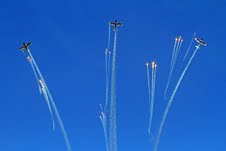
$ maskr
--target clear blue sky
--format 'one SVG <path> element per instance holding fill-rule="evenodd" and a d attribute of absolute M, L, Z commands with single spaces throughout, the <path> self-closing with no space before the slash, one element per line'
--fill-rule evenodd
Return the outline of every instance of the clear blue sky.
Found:
<path fill-rule="evenodd" d="M 1 72 L 0 131 L 0 151 L 62 151 L 66 150 L 59 126 L 54 133 L 51 129 L 51 119 L 43 96 L 39 95 L 37 84 L 31 69 L 24 55 L 18 49 L 23 42 L 32 41 L 33 43 L 30 48 L 41 70 L 58 107 L 70 140 L 73 151 L 105 151 L 105 146 L 103 130 L 99 118 L 99 103 L 103 104 L 105 100 L 105 60 L 104 51 L 107 46 L 108 22 L 117 19 L 123 22 L 124 26 L 118 31 L 117 56 L 117 105 L 118 145 L 119 151 L 152 151 L 152 142 L 147 132 L 148 124 L 148 98 L 145 62 L 154 60 L 158 63 L 156 87 L 156 110 L 154 117 L 154 128 L 158 127 L 166 101 L 162 98 L 167 79 L 174 38 L 181 35 L 184 39 L 181 51 L 184 54 L 195 31 L 199 37 L 204 37 L 209 46 L 199 50 L 182 82 L 169 113 L 159 146 L 159 151 L 226 151 L 226 144 L 226 100 L 226 70 L 225 66 L 226 50 L 225 42 L 226 30 L 226 1 L 195 0 L 185 1 L 167 0 L 155 1 L 145 0 L 141 2 L 115 0 L 111 1 L 102 0 L 98 1 L 49 0 L 45 1 L 11 0 L 13 1 L 1 1 L 0 10 L 0 39 L 1 51 L 0 62 Z M 180 70 L 176 70 L 177 77 Z"/>

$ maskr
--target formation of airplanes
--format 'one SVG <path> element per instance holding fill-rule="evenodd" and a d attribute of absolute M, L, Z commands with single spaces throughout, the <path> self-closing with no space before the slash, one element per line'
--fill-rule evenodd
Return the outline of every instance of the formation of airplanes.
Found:
<path fill-rule="evenodd" d="M 116 31 L 118 26 L 123 26 L 123 24 L 122 23 L 117 21 L 116 19 L 114 22 L 109 22 L 110 25 L 114 26 L 114 29 L 112 29 Z M 205 43 L 203 39 L 195 38 L 195 41 L 198 42 L 199 45 L 196 46 L 197 49 L 199 49 L 200 45 L 207 46 L 207 45 L 206 41 Z M 23 46 L 20 47 L 19 50 L 23 51 L 24 49 L 28 51 L 28 47 L 33 43 L 31 41 L 27 43 L 23 43 Z M 179 39 L 176 38 L 176 40 L 183 41 L 181 37 L 177 38 Z"/>

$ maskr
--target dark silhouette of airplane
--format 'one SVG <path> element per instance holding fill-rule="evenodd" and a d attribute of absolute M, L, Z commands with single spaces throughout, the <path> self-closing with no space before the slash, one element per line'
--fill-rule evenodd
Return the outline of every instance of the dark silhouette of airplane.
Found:
<path fill-rule="evenodd" d="M 33 42 L 29 42 L 27 43 L 23 43 L 23 46 L 18 49 L 21 50 L 21 51 L 25 49 L 28 50 L 28 48 L 32 43 Z"/>
<path fill-rule="evenodd" d="M 124 25 L 116 20 L 114 22 L 110 22 L 110 25 L 114 26 L 114 30 L 116 30 L 118 26 L 122 26 Z"/>
<path fill-rule="evenodd" d="M 207 46 L 207 43 L 202 40 L 204 39 L 195 38 L 195 39 L 198 43 L 202 45 Z"/>

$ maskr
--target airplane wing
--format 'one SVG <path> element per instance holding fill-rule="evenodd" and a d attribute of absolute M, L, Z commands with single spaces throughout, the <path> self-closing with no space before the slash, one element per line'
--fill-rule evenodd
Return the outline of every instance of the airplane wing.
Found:
<path fill-rule="evenodd" d="M 27 46 L 31 45 L 32 44 L 31 40 L 28 44 L 27 42 Z"/>
<path fill-rule="evenodd" d="M 199 43 L 201 42 L 201 40 L 197 38 L 194 39 Z"/>
<path fill-rule="evenodd" d="M 208 44 L 202 40 L 204 39 L 199 39 L 199 43 L 200 43 L 205 46 Z"/>
<path fill-rule="evenodd" d="M 18 49 L 21 50 L 22 50 L 26 48 L 27 47 L 23 46 Z"/>
<path fill-rule="evenodd" d="M 207 46 L 207 43 L 203 42 L 203 45 L 206 46 Z"/>

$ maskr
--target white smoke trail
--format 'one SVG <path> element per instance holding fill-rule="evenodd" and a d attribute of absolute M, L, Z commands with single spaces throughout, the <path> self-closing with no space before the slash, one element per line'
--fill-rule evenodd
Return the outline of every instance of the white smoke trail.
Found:
<path fill-rule="evenodd" d="M 53 128 L 52 126 L 53 130 L 55 130 L 55 124 L 54 117 L 52 111 L 52 110 L 48 96 L 48 95 L 45 89 L 44 88 L 42 89 L 43 95 L 44 97 L 49 109 L 52 120 L 52 124 Z"/>
<path fill-rule="evenodd" d="M 172 64 L 172 73 L 175 65 L 176 60 L 175 62 L 175 60 L 177 59 L 177 54 L 180 43 L 180 38 L 181 37 L 177 38 L 176 48 L 175 48 L 173 61 Z"/>
<path fill-rule="evenodd" d="M 156 67 L 154 64 L 152 67 L 152 85 L 151 92 L 150 107 L 150 113 L 149 126 L 148 131 L 150 135 L 151 133 L 152 120 L 154 111 L 154 106 L 155 100 L 154 102 L 155 94 L 155 85 L 156 81 L 155 83 L 156 79 Z"/>
<path fill-rule="evenodd" d="M 160 137 L 164 126 L 167 115 L 173 101 L 174 97 L 181 82 L 188 68 L 196 53 L 198 49 L 199 48 L 196 48 L 190 59 L 187 64 L 182 73 L 177 83 L 171 96 L 168 103 L 164 113 L 162 117 L 162 122 L 161 120 L 160 126 L 158 131 L 156 140 L 155 142 L 153 151 L 157 151 L 159 142 L 160 141 Z"/>
<path fill-rule="evenodd" d="M 180 40 L 179 46 L 176 54 L 176 57 L 177 57 L 180 51 L 183 41 L 182 39 Z M 177 61 L 175 60 L 175 61 Z M 177 58 L 176 58 L 177 59 Z"/>
<path fill-rule="evenodd" d="M 108 99 L 109 95 L 109 76 L 110 72 L 109 74 L 110 66 L 110 57 L 111 59 L 110 50 L 110 46 L 111 30 L 111 25 L 109 22 L 108 37 L 108 46 L 105 52 L 105 64 L 106 68 L 105 66 L 106 74 L 105 72 L 106 76 L 106 92 L 105 97 L 106 101 L 105 99 L 105 105 L 104 110 L 105 112 L 108 104 L 109 97 Z"/>
<path fill-rule="evenodd" d="M 153 103 L 154 101 L 155 95 L 156 81 L 156 75 L 157 67 L 155 63 L 155 67 L 153 71 Z"/>
<path fill-rule="evenodd" d="M 111 59 L 110 55 L 110 51 L 107 49 L 106 48 L 105 55 L 105 68 L 106 72 L 105 70 L 106 74 L 105 72 L 106 76 L 105 74 L 106 78 L 106 88 L 105 92 L 106 90 L 105 95 L 105 102 L 104 111 L 106 111 L 108 105 L 109 97 L 109 83 L 110 69 L 110 57 Z"/>
<path fill-rule="evenodd" d="M 111 30 L 111 25 L 109 22 L 109 27 L 108 40 L 108 77 L 109 79 L 110 72 L 111 58 L 110 44 Z"/>
<path fill-rule="evenodd" d="M 34 60 L 33 56 L 30 51 L 31 50 L 27 49 L 29 56 L 30 56 L 33 63 L 34 67 L 36 70 L 40 78 L 43 82 L 45 85 L 46 86 L 47 86 L 45 81 L 37 65 L 35 60 Z"/>
<path fill-rule="evenodd" d="M 180 51 L 181 46 L 183 41 L 181 37 L 179 37 L 179 39 L 177 47 L 175 52 L 175 56 L 173 57 L 175 57 L 173 63 L 172 70 L 172 74 L 174 69 L 174 68 L 177 61 L 178 55 Z"/>
<path fill-rule="evenodd" d="M 150 80 L 150 76 L 149 65 L 150 64 L 146 63 L 146 69 L 147 75 L 148 89 L 148 96 L 149 102 L 150 104 L 151 97 L 151 93 Z"/>
<path fill-rule="evenodd" d="M 108 51 L 110 51 L 110 47 L 111 33 L 111 24 L 109 23 L 108 36 L 108 49 L 107 47 Z"/>
<path fill-rule="evenodd" d="M 108 49 L 107 47 L 108 51 L 108 55 L 107 53 L 108 57 L 108 61 L 107 68 L 108 78 L 109 80 L 110 72 L 111 58 L 110 44 L 111 36 L 111 25 L 109 22 L 109 27 L 108 40 Z"/>
<path fill-rule="evenodd" d="M 155 88 L 156 82 L 156 73 L 157 71 L 155 66 L 154 79 L 153 86 L 154 84 L 153 94 L 155 94 L 155 92 L 156 86 Z"/>
<path fill-rule="evenodd" d="M 101 121 L 104 132 L 105 140 L 106 147 L 106 151 L 110 150 L 108 148 L 108 143 L 107 130 L 106 119 L 106 115 L 103 111 L 101 106 L 101 111 L 102 109 L 101 114 L 99 117 Z"/>
<path fill-rule="evenodd" d="M 116 45 L 117 35 L 117 31 L 115 28 L 114 41 L 113 53 L 112 64 L 111 81 L 111 94 L 110 111 L 110 128 L 109 137 L 110 135 L 109 147 L 110 151 L 117 151 L 117 133 L 116 116 Z"/>
<path fill-rule="evenodd" d="M 196 33 L 194 33 L 189 46 L 183 59 L 184 60 L 185 60 L 189 52 L 194 39 L 196 35 Z"/>
<path fill-rule="evenodd" d="M 109 50 L 108 54 L 109 52 L 108 57 L 108 79 L 110 79 L 111 69 L 110 70 L 111 64 L 111 52 Z M 109 85 L 109 80 L 108 83 Z"/>
<path fill-rule="evenodd" d="M 38 75 L 37 74 L 34 66 L 32 60 L 28 60 L 28 61 L 31 66 L 36 79 L 38 86 L 40 94 L 41 94 L 42 91 L 39 83 Z"/>
<path fill-rule="evenodd" d="M 31 58 L 33 68 L 34 66 L 34 71 L 37 71 L 37 77 L 38 79 L 38 75 L 44 84 L 45 88 L 45 89 L 49 89 L 48 88 L 42 75 L 36 63 L 36 62 L 33 57 L 29 49 L 27 49 L 29 55 Z M 52 110 L 49 99 L 46 99 L 46 102 L 48 106 L 49 111 L 51 115 L 53 122 L 52 120 L 53 126 L 52 124 L 53 131 L 55 129 L 55 125 L 54 122 L 55 124 L 54 120 Z M 43 94 L 44 96 L 44 93 L 42 89 Z"/>
<path fill-rule="evenodd" d="M 62 133 L 66 144 L 67 150 L 68 151 L 72 151 L 70 143 L 65 129 L 64 126 L 64 125 L 61 118 L 55 103 L 53 100 L 51 95 L 47 89 L 48 96 L 49 94 L 51 104 L 55 113 L 57 119 Z"/>
<path fill-rule="evenodd" d="M 176 53 L 176 49 L 178 44 L 178 38 L 175 38 L 175 41 L 173 50 L 172 55 L 170 68 L 169 73 L 168 79 L 164 93 L 164 98 L 167 99 L 166 94 L 169 87 L 170 82 L 172 77 L 172 75 L 174 68 L 174 62 Z"/>
<path fill-rule="evenodd" d="M 170 72 L 171 72 L 174 58 L 177 44 L 178 42 L 177 38 L 175 38 L 175 41 L 173 50 L 171 59 Z"/>
<path fill-rule="evenodd" d="M 105 106 L 104 108 L 105 110 L 108 104 L 109 89 L 108 82 L 109 84 L 108 80 L 109 81 L 108 69 L 108 65 L 109 61 L 108 63 L 108 58 L 109 52 L 108 54 L 108 49 L 106 49 L 105 54 L 105 74 L 106 78 L 105 76 L 106 80 L 105 78 L 106 82 L 105 88 L 106 86 L 105 90 L 106 88 L 105 92 L 106 90 L 105 95 Z"/>
<path fill-rule="evenodd" d="M 106 125 L 106 116 L 104 115 L 102 115 L 100 116 L 99 116 L 101 120 L 104 131 L 105 140 L 106 146 L 106 151 L 108 151 L 108 142 L 107 131 L 106 127 L 107 129 Z M 103 116 L 104 116 L 105 116 L 104 118 Z"/>
<path fill-rule="evenodd" d="M 151 95 L 150 80 L 150 76 L 149 65 L 150 64 L 146 63 L 146 69 L 147 75 L 148 89 L 148 95 L 149 103 L 150 105 L 151 106 Z M 152 112 L 151 108 L 150 106 L 150 108 L 149 113 L 149 122 L 148 133 L 150 134 L 151 121 L 151 117 L 152 113 L 150 112 Z"/>
<path fill-rule="evenodd" d="M 110 73 L 111 69 L 110 71 L 111 59 L 111 52 L 109 50 L 108 54 L 109 52 L 108 57 L 108 74 L 110 77 Z"/>
<path fill-rule="evenodd" d="M 30 57 L 30 60 L 28 57 L 28 60 L 32 68 L 34 74 L 36 78 L 38 85 L 40 94 L 43 92 L 44 97 L 46 101 L 49 111 L 52 121 L 52 127 L 54 131 L 55 129 L 55 123 L 51 107 L 48 97 L 46 99 L 47 94 L 46 96 L 46 92 L 44 92 L 44 89 L 43 91 L 41 87 L 40 87 L 38 75 L 40 75 L 36 73 L 35 67 L 33 63 L 33 61 Z"/>
<path fill-rule="evenodd" d="M 57 119 L 60 127 L 61 129 L 62 134 L 64 138 L 67 149 L 67 151 L 71 151 L 71 147 L 67 134 L 62 121 L 59 113 L 55 103 L 49 90 L 47 84 L 46 84 L 42 75 L 32 55 L 29 49 L 28 48 L 28 52 L 30 56 L 33 61 L 35 67 L 38 73 L 41 78 L 41 79 L 45 85 L 45 88 L 47 93 L 49 97 L 49 100 L 53 109 Z"/>

